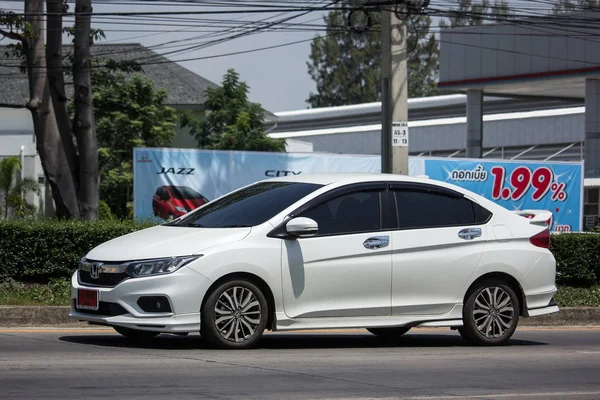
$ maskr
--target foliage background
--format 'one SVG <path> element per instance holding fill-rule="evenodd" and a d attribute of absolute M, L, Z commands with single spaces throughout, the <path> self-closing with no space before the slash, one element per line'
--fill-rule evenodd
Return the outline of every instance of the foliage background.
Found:
<path fill-rule="evenodd" d="M 0 221 L 0 300 L 0 304 L 47 305 L 67 305 L 70 297 L 70 283 L 69 279 L 77 268 L 80 260 L 89 250 L 102 243 L 116 237 L 155 225 L 148 221 L 120 220 L 108 215 L 102 220 L 91 223 L 79 220 L 62 221 L 56 220 L 16 220 Z M 559 289 L 556 298 L 559 306 L 600 306 L 600 234 L 571 233 L 552 235 L 551 249 L 557 260 L 557 282 Z"/>
<path fill-rule="evenodd" d="M 109 215 L 104 219 L 92 223 L 74 220 L 68 221 L 36 219 L 0 221 L 0 281 L 4 279 L 12 279 L 20 281 L 45 283 L 54 278 L 69 278 L 77 268 L 79 260 L 95 246 L 119 236 L 156 225 L 151 221 L 117 219 Z M 562 233 L 552 235 L 551 250 L 557 261 L 557 284 L 578 287 L 590 287 L 600 284 L 600 234 L 588 233 Z"/>
<path fill-rule="evenodd" d="M 76 269 L 81 258 L 94 247 L 113 238 L 141 229 L 152 226 L 150 222 L 144 221 L 122 220 L 101 220 L 91 223 L 79 220 L 57 220 L 30 219 L 0 221 L 0 281 L 10 279 L 26 282 L 45 283 L 54 278 L 69 278 Z"/>

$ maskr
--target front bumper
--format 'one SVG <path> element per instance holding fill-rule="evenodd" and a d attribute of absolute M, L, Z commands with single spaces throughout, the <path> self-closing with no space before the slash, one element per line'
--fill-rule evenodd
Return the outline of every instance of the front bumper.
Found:
<path fill-rule="evenodd" d="M 70 318 L 77 320 L 112 326 L 120 326 L 133 329 L 173 333 L 196 332 L 200 331 L 200 313 L 201 303 L 212 282 L 208 279 L 191 268 L 185 267 L 172 274 L 150 277 L 128 279 L 113 287 L 97 287 L 78 283 L 78 271 L 72 276 L 71 303 Z M 100 310 L 96 311 L 79 310 L 75 307 L 79 288 L 98 290 L 100 305 Z M 171 311 L 160 313 L 144 312 L 138 304 L 138 299 L 143 296 L 163 296 L 168 299 Z"/>

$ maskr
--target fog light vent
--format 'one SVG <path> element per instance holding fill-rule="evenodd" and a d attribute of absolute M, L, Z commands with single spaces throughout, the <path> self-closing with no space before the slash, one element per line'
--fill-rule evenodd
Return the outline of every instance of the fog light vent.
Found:
<path fill-rule="evenodd" d="M 163 296 L 145 296 L 139 298 L 137 302 L 139 306 L 144 312 L 161 313 L 168 313 L 172 312 L 169 302 L 167 298 Z"/>

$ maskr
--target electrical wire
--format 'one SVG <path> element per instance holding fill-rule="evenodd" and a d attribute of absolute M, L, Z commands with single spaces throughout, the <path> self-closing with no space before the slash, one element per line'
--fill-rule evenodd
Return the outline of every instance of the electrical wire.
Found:
<path fill-rule="evenodd" d="M 317 1 L 262 2 L 238 0 L 224 0 L 196 1 L 162 1 L 161 6 L 170 6 L 182 4 L 205 7 L 254 7 L 250 9 L 216 10 L 220 14 L 226 14 L 233 11 L 243 15 L 258 14 L 279 10 L 278 16 L 287 13 L 297 13 L 299 9 L 301 14 L 274 21 L 270 21 L 274 16 L 257 21 L 189 17 L 189 15 L 201 15 L 210 11 L 136 12 L 121 13 L 120 12 L 93 14 L 94 19 L 104 20 L 110 17 L 108 24 L 139 25 L 150 27 L 157 21 L 162 21 L 167 26 L 179 26 L 178 30 L 164 31 L 154 31 L 150 28 L 145 30 L 153 35 L 139 35 L 134 38 L 141 38 L 169 33 L 178 33 L 189 28 L 205 28 L 199 31 L 203 35 L 170 41 L 147 47 L 151 50 L 156 51 L 157 55 L 144 57 L 136 60 L 141 66 L 167 62 L 180 62 L 207 59 L 203 57 L 197 57 L 174 60 L 164 60 L 166 56 L 181 56 L 188 53 L 225 43 L 229 41 L 259 33 L 322 31 L 338 34 L 344 34 L 347 27 L 328 27 L 322 24 L 311 24 L 316 20 L 293 23 L 288 21 L 316 11 L 328 11 L 333 9 L 344 12 L 348 8 L 338 5 L 339 1 L 327 4 Z M 546 14 L 547 6 L 554 4 L 540 0 L 532 1 L 540 6 L 530 7 L 511 7 L 509 16 L 499 16 L 489 12 L 479 12 L 471 10 L 454 10 L 459 4 L 450 0 L 437 0 L 449 6 L 445 8 L 433 7 L 410 16 L 411 28 L 418 29 L 413 17 L 436 17 L 443 18 L 454 17 L 478 19 L 483 22 L 497 22 L 522 27 L 532 32 L 517 33 L 516 36 L 534 36 L 573 37 L 574 33 L 583 40 L 594 41 L 596 29 L 600 33 L 600 18 L 578 17 Z M 422 41 L 437 33 L 451 34 L 483 34 L 478 32 L 444 30 L 440 27 L 430 26 L 425 35 L 415 32 L 416 39 L 414 48 Z M 94 4 L 105 4 L 125 6 L 142 3 L 149 6 L 160 5 L 156 2 L 146 1 L 105 1 L 95 0 Z M 206 57 L 210 58 L 223 57 L 282 47 L 286 44 L 273 46 Z M 464 44 L 468 47 L 477 47 L 482 49 L 499 50 L 473 44 Z M 512 50 L 500 50 L 508 53 L 529 55 L 531 54 Z M 562 58 L 540 55 L 534 55 L 538 57 L 566 61 Z M 486 35 L 511 35 L 511 33 L 487 32 Z M 485 11 L 502 8 L 496 5 L 489 5 Z M 307 39 L 288 43 L 287 46 L 312 40 Z M 20 67 L 21 65 L 0 64 L 0 67 Z M 597 65 L 584 60 L 572 60 L 587 64 Z M 369 12 L 377 12 L 382 9 L 372 7 Z M 181 27 L 181 23 L 193 23 L 193 25 Z M 113 51 L 101 55 L 119 54 Z M 376 31 L 378 27 L 370 27 L 370 31 Z M 440 38 L 439 43 L 450 43 Z"/>
<path fill-rule="evenodd" d="M 204 57 L 198 57 L 186 60 L 164 60 L 151 61 L 151 59 L 163 58 L 167 55 L 182 54 L 212 45 L 218 44 L 265 30 L 303 16 L 313 11 L 312 9 L 280 20 L 265 23 L 270 17 L 257 22 L 267 24 L 256 27 L 249 27 L 252 29 L 246 29 L 227 37 L 205 43 L 199 45 L 189 46 L 184 49 L 169 52 L 165 54 L 157 54 L 156 56 L 148 57 L 136 60 L 141 66 L 167 62 L 180 62 L 192 60 L 207 59 Z M 208 56 L 208 58 L 213 58 L 232 55 L 243 54 L 256 51 L 261 51 L 299 43 L 308 41 L 313 39 L 308 39 L 297 41 L 290 43 L 262 48 L 249 50 L 240 52 L 228 53 L 222 55 Z M 316 8 L 321 10 L 337 4 L 341 0 L 335 0 L 323 6 Z M 115 55 L 114 50 L 103 55 Z M 180 41 L 190 41 L 189 37 Z M 21 64 L 17 65 L 11 66 L 20 68 Z M 10 66 L 5 64 L 0 66 L 8 67 Z M 178 41 L 170 41 L 171 44 Z M 128 50 L 123 50 L 123 52 L 128 52 Z M 247 27 L 242 25 L 242 28 Z M 95 54 L 96 58 L 99 55 Z"/>

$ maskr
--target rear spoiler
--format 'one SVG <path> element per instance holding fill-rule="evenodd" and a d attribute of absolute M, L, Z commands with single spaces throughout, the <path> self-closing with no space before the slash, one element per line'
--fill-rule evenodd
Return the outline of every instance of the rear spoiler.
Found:
<path fill-rule="evenodd" d="M 524 217 L 531 220 L 530 221 L 531 224 L 540 225 L 545 226 L 543 225 L 551 226 L 553 221 L 553 216 L 552 212 L 545 210 L 537 210 L 533 209 L 531 210 L 516 210 L 512 212 L 516 214 Z"/>

